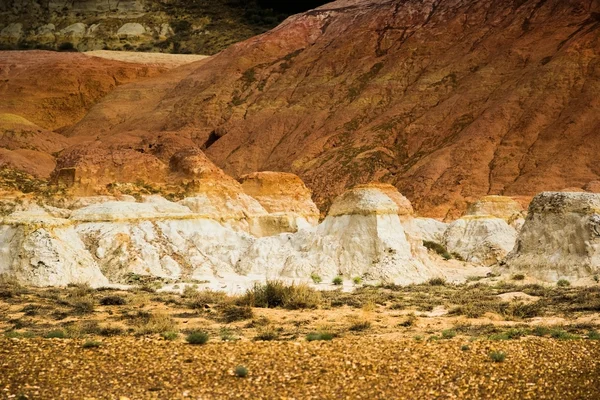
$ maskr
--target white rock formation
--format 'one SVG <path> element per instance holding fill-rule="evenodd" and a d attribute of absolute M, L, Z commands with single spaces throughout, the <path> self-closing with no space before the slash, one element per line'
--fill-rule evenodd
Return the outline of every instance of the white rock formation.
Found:
<path fill-rule="evenodd" d="M 135 38 L 146 34 L 146 28 L 142 25 L 138 23 L 126 23 L 119 28 L 117 32 L 117 36 L 124 38 Z"/>
<path fill-rule="evenodd" d="M 72 283 L 88 283 L 94 286 L 100 286 L 108 284 L 108 280 L 101 272 L 97 264 L 86 249 L 80 238 L 70 222 L 65 219 L 55 218 L 38 208 L 33 208 L 25 212 L 16 212 L 3 219 L 0 225 L 0 274 L 6 274 L 16 278 L 19 282 L 36 286 L 62 286 Z"/>
<path fill-rule="evenodd" d="M 576 280 L 600 274 L 600 194 L 586 193 L 545 192 L 538 195 L 532 200 L 526 221 L 519 235 L 514 249 L 505 260 L 505 267 L 499 271 L 521 272 L 545 281 L 556 281 L 560 279 Z"/>
<path fill-rule="evenodd" d="M 464 216 L 450 224 L 444 234 L 444 245 L 450 253 L 457 253 L 466 261 L 489 266 L 495 264 L 504 258 L 513 248 L 516 240 L 517 232 L 503 219 L 486 216 Z"/>
<path fill-rule="evenodd" d="M 444 241 L 444 234 L 449 224 L 447 224 L 431 218 L 422 218 L 418 217 L 416 218 L 411 218 L 404 221 L 402 223 L 407 235 L 413 238 L 442 244 Z"/>
<path fill-rule="evenodd" d="M 294 233 L 279 233 L 272 236 L 252 235 L 253 222 L 273 217 L 256 200 L 245 194 L 232 191 L 227 195 L 211 193 L 204 183 L 205 194 L 197 193 L 191 198 L 175 203 L 158 196 L 144 196 L 141 202 L 117 200 L 106 196 L 67 202 L 71 209 L 48 206 L 27 205 L 0 220 L 0 274 L 8 274 L 27 284 L 38 285 L 65 285 L 70 283 L 87 282 L 94 286 L 125 282 L 131 274 L 148 275 L 177 281 L 200 280 L 214 282 L 231 282 L 281 278 L 308 280 L 313 273 L 327 281 L 338 275 L 407 284 L 425 281 L 433 277 L 456 276 L 455 271 L 448 274 L 434 263 L 420 241 L 409 241 L 402 226 L 398 201 L 380 188 L 365 186 L 352 189 L 336 199 L 324 221 L 316 227 L 308 224 Z M 282 207 L 281 197 L 270 206 Z M 303 199 L 304 206 L 312 207 Z M 261 199 L 266 205 L 269 199 Z"/>
<path fill-rule="evenodd" d="M 83 38 L 85 36 L 86 32 L 86 25 L 82 23 L 76 23 L 71 25 L 70 25 L 60 31 L 60 34 L 68 38 L 79 40 Z"/>
<path fill-rule="evenodd" d="M 392 199 L 377 188 L 362 188 L 350 190 L 335 200 L 326 219 L 315 230 L 303 230 L 294 235 L 289 234 L 256 240 L 240 263 L 237 271 L 242 274 L 260 273 L 265 272 L 267 276 L 307 277 L 314 273 L 327 280 L 337 275 L 352 276 L 361 276 L 365 278 L 400 283 L 409 283 L 422 282 L 444 273 L 430 261 L 424 248 L 418 253 L 413 252 L 404 232 L 398 213 L 398 207 Z"/>

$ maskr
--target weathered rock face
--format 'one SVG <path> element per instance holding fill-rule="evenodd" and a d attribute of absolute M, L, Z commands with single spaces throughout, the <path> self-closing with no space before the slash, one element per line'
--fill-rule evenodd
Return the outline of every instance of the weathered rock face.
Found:
<path fill-rule="evenodd" d="M 415 252 L 408 241 L 399 218 L 399 209 L 394 200 L 387 196 L 385 192 L 374 187 L 360 187 L 348 191 L 335 200 L 326 219 L 315 230 L 303 230 L 294 235 L 286 235 L 260 239 L 254 242 L 240 264 L 240 272 L 256 274 L 267 270 L 267 276 L 305 277 L 315 274 L 326 279 L 330 279 L 337 275 L 354 276 L 400 283 L 422 282 L 436 276 L 443 276 L 443 272 L 432 263 L 423 247 Z"/>
<path fill-rule="evenodd" d="M 571 280 L 588 277 L 600 273 L 600 195 L 588 193 L 557 193 L 546 192 L 536 196 L 531 203 L 526 221 L 518 237 L 516 245 L 505 261 L 505 266 L 510 272 L 517 271 L 548 281 L 556 281 L 563 278 Z"/>
<path fill-rule="evenodd" d="M 34 207 L 24 212 L 15 212 L 1 221 L 0 228 L 0 274 L 8 274 L 23 283 L 38 286 L 64 286 L 70 283 L 89 283 L 94 286 L 100 286 L 108 284 L 108 279 L 103 275 L 94 259 L 86 249 L 84 244 L 73 227 L 68 220 L 52 217 L 41 209 Z"/>
<path fill-rule="evenodd" d="M 268 33 L 233 46 L 197 68 L 154 103 L 141 104 L 124 120 L 101 122 L 105 135 L 121 134 L 138 129 L 176 132 L 195 141 L 216 164 L 235 177 L 257 170 L 291 171 L 299 175 L 313 192 L 321 210 L 326 210 L 333 198 L 347 188 L 374 180 L 391 183 L 409 198 L 420 215 L 450 219 L 460 216 L 469 203 L 489 194 L 532 195 L 542 190 L 584 186 L 591 181 L 598 181 L 599 172 L 595 159 L 600 141 L 595 139 L 600 116 L 597 92 L 600 80 L 596 47 L 599 4 L 590 0 L 504 1 L 339 1 L 291 18 Z M 90 127 L 85 121 L 71 133 L 84 136 Z M 176 106 L 156 115 L 155 111 L 160 103 Z"/>
<path fill-rule="evenodd" d="M 444 234 L 444 245 L 450 253 L 457 253 L 463 259 L 470 262 L 486 265 L 493 265 L 504 259 L 507 254 L 513 249 L 516 240 L 517 234 L 516 230 L 506 223 L 503 219 L 483 216 L 465 216 L 449 224 Z"/>
<path fill-rule="evenodd" d="M 246 279 L 285 278 L 308 280 L 314 273 L 327 280 L 339 275 L 400 283 L 421 282 L 436 276 L 445 276 L 445 270 L 435 265 L 424 248 L 408 242 L 402 226 L 395 201 L 376 188 L 357 188 L 338 198 L 334 203 L 333 211 L 318 227 L 308 226 L 295 233 L 285 233 L 267 237 L 258 237 L 252 234 L 251 206 L 238 198 L 237 206 L 230 207 L 237 199 L 222 197 L 220 204 L 205 193 L 175 203 L 158 196 L 145 196 L 138 202 L 125 198 L 97 197 L 66 202 L 62 206 L 70 209 L 48 206 L 22 205 L 0 221 L 0 274 L 7 274 L 24 283 L 41 286 L 85 282 L 95 286 L 125 282 L 131 274 L 147 275 L 179 281 L 200 280 L 233 282 Z M 235 214 L 230 218 L 217 218 L 213 212 L 242 211 L 247 225 L 242 225 Z M 268 217 L 266 210 L 254 199 L 256 212 Z M 265 203 L 275 204 L 277 199 L 262 198 Z M 297 180 L 288 176 L 287 183 Z"/>
<path fill-rule="evenodd" d="M 444 234 L 448 226 L 448 224 L 429 218 L 411 218 L 402 222 L 402 223 L 407 235 L 416 239 L 433 242 L 440 244 L 444 244 Z"/>
<path fill-rule="evenodd" d="M 269 214 L 260 218 L 260 228 L 263 233 L 256 236 L 268 236 L 282 232 L 295 232 L 299 229 L 317 225 L 319 221 L 319 211 L 311 197 L 311 193 L 297 176 L 289 173 L 269 172 L 258 172 L 243 176 L 239 179 L 244 193 L 257 200 Z"/>
<path fill-rule="evenodd" d="M 524 222 L 525 212 L 523 208 L 519 202 L 509 197 L 501 196 L 486 196 L 481 199 L 469 205 L 467 210 L 466 215 L 479 216 L 488 216 L 505 220 L 505 221 L 516 229 L 520 228 Z"/>

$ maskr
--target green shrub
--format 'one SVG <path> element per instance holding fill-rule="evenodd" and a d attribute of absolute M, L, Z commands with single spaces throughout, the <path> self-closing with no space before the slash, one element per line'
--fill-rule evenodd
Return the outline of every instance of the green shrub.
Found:
<path fill-rule="evenodd" d="M 161 337 L 166 340 L 171 341 L 175 340 L 179 337 L 179 333 L 174 331 L 166 331 L 161 334 Z"/>
<path fill-rule="evenodd" d="M 186 336 L 186 340 L 189 344 L 196 345 L 202 345 L 206 344 L 209 340 L 209 336 L 206 332 L 198 331 L 193 331 Z"/>
<path fill-rule="evenodd" d="M 456 332 L 456 331 L 451 329 L 447 329 L 447 330 L 442 331 L 442 339 L 451 339 L 455 337 L 457 333 Z"/>
<path fill-rule="evenodd" d="M 333 339 L 334 335 L 328 332 L 313 332 L 315 333 L 310 333 L 306 336 L 306 340 L 309 341 L 329 341 Z"/>
<path fill-rule="evenodd" d="M 267 327 L 267 328 L 259 330 L 258 334 L 254 337 L 254 340 L 261 341 L 270 341 L 275 340 L 279 338 L 279 333 L 271 327 Z"/>
<path fill-rule="evenodd" d="M 55 338 L 64 339 L 68 337 L 67 333 L 63 330 L 54 330 L 47 332 L 44 336 L 44 338 Z"/>
<path fill-rule="evenodd" d="M 85 349 L 92 348 L 97 348 L 102 346 L 102 343 L 98 341 L 90 340 L 88 341 L 87 341 L 81 346 Z"/>
<path fill-rule="evenodd" d="M 248 373 L 248 369 L 244 366 L 243 365 L 239 365 L 234 369 L 234 373 L 237 377 L 242 378 L 243 378 L 247 377 Z"/>
<path fill-rule="evenodd" d="M 444 286 L 446 285 L 446 281 L 444 278 L 438 277 L 437 278 L 433 278 L 428 281 L 428 284 L 431 286 Z"/>
<path fill-rule="evenodd" d="M 568 287 L 572 284 L 567 280 L 565 279 L 561 279 L 557 281 L 557 286 L 560 287 Z"/>
<path fill-rule="evenodd" d="M 355 285 L 360 285 L 362 282 L 362 278 L 357 276 L 358 277 L 354 277 L 352 280 Z"/>
<path fill-rule="evenodd" d="M 336 276 L 332 281 L 333 285 L 340 286 L 343 284 L 343 277 L 341 276 Z"/>
<path fill-rule="evenodd" d="M 322 278 L 317 274 L 316 273 L 312 273 L 311 276 L 311 280 L 312 278 L 313 283 L 318 284 L 322 282 Z"/>
<path fill-rule="evenodd" d="M 462 345 L 461 347 L 461 351 L 466 351 L 470 350 L 470 347 L 467 345 Z"/>
<path fill-rule="evenodd" d="M 512 275 L 511 279 L 517 281 L 521 281 L 525 279 L 525 275 L 523 274 L 516 274 Z"/>
<path fill-rule="evenodd" d="M 266 284 L 255 284 L 253 288 L 247 291 L 245 295 L 239 300 L 239 304 L 253 307 L 270 308 L 283 307 L 287 309 L 313 309 L 318 307 L 322 300 L 322 294 L 306 284 L 297 284 L 287 285 L 280 281 L 267 281 Z"/>
<path fill-rule="evenodd" d="M 221 312 L 223 319 L 226 323 L 230 323 L 243 320 L 252 319 L 254 315 L 252 308 L 249 306 L 239 306 L 232 304 L 227 304 L 222 308 Z"/>
<path fill-rule="evenodd" d="M 93 297 L 89 296 L 78 297 L 76 300 L 70 302 L 72 309 L 74 313 L 79 315 L 90 314 L 94 312 L 95 304 Z"/>
<path fill-rule="evenodd" d="M 424 247 L 435 252 L 436 253 L 446 260 L 448 260 L 452 258 L 452 256 L 447 250 L 444 246 L 438 243 L 430 241 L 423 241 L 423 243 Z"/>
<path fill-rule="evenodd" d="M 489 356 L 492 361 L 498 363 L 504 362 L 506 358 L 506 353 L 505 353 L 501 351 L 494 351 L 490 352 Z"/>
<path fill-rule="evenodd" d="M 600 333 L 596 332 L 598 331 L 590 330 L 587 336 L 587 338 L 590 340 L 600 340 Z"/>
<path fill-rule="evenodd" d="M 369 321 L 365 320 L 363 321 L 358 321 L 352 324 L 349 329 L 351 331 L 355 331 L 355 332 L 368 330 L 371 326 L 371 322 Z"/>

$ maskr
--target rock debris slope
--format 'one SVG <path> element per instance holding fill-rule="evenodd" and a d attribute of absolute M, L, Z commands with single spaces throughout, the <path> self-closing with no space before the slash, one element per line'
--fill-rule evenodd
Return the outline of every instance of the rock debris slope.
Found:
<path fill-rule="evenodd" d="M 111 101 L 99 103 L 83 121 L 68 132 L 72 136 L 98 135 L 102 137 L 133 134 L 140 129 L 150 133 L 170 132 L 189 139 L 205 150 L 208 157 L 234 177 L 262 169 L 297 173 L 314 192 L 317 205 L 325 211 L 335 196 L 358 184 L 376 180 L 394 184 L 423 216 L 453 219 L 462 214 L 468 203 L 490 194 L 535 196 L 539 191 L 586 187 L 600 175 L 595 158 L 599 149 L 600 103 L 597 95 L 600 85 L 598 46 L 600 6 L 595 0 L 417 1 L 366 0 L 362 1 L 338 1 L 290 18 L 274 30 L 231 47 L 196 68 L 153 101 L 138 101 L 134 111 L 118 122 L 110 115 Z M 151 93 L 153 86 L 138 87 L 139 93 Z"/>

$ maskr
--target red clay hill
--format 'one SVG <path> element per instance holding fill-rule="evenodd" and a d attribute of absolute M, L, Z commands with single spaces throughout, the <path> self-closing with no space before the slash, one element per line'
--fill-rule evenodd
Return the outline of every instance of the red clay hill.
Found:
<path fill-rule="evenodd" d="M 200 149 L 218 166 L 235 177 L 263 169 L 297 173 L 313 191 L 317 204 L 324 210 L 336 194 L 353 185 L 375 181 L 393 184 L 410 199 L 418 213 L 439 217 L 453 216 L 466 208 L 468 202 L 489 194 L 530 196 L 538 191 L 596 187 L 600 172 L 600 56 L 600 3 L 596 0 L 341 0 L 290 18 L 274 30 L 231 47 L 212 58 L 117 88 L 91 109 L 80 122 L 62 132 L 72 140 L 96 141 L 96 152 L 127 149 L 167 162 L 155 149 L 166 146 L 176 137 L 180 146 Z"/>

